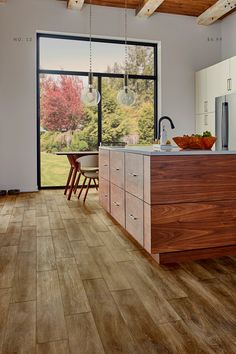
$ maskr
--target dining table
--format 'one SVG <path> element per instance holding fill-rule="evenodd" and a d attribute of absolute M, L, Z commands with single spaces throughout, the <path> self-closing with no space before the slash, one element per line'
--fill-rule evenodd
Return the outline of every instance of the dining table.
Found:
<path fill-rule="evenodd" d="M 78 161 L 78 158 L 85 156 L 92 155 L 97 155 L 100 153 L 99 152 L 95 150 L 96 151 L 69 151 L 55 152 L 56 155 L 61 156 L 67 156 L 67 157 L 70 167 L 64 193 L 66 196 L 68 189 L 69 191 L 68 195 L 67 197 L 70 201 L 73 190 L 78 186 L 78 185 L 80 174 L 79 176 L 76 183 L 76 177 L 80 170 L 80 166 Z"/>

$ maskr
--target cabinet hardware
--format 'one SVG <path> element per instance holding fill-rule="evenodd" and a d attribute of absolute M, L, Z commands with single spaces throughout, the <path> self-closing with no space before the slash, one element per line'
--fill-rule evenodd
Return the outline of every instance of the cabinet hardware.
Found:
<path fill-rule="evenodd" d="M 133 177 L 137 177 L 138 175 L 134 173 L 129 173 L 127 174 Z"/>
<path fill-rule="evenodd" d="M 204 101 L 204 112 L 208 112 L 208 101 Z"/>
<path fill-rule="evenodd" d="M 204 115 L 204 125 L 207 126 L 208 124 L 208 115 Z"/>
<path fill-rule="evenodd" d="M 231 86 L 232 80 L 230 77 L 228 80 L 227 78 L 227 91 L 231 91 L 232 89 L 232 84 Z"/>
<path fill-rule="evenodd" d="M 115 168 L 116 172 L 117 171 L 121 170 L 119 168 Z"/>
<path fill-rule="evenodd" d="M 105 164 L 102 166 L 107 167 L 108 167 L 108 164 Z"/>
<path fill-rule="evenodd" d="M 132 220 L 137 221 L 135 220 L 139 219 L 131 214 L 129 214 L 129 216 Z"/>
<path fill-rule="evenodd" d="M 115 202 L 112 203 L 117 207 L 121 206 L 120 205 L 119 203 Z"/>

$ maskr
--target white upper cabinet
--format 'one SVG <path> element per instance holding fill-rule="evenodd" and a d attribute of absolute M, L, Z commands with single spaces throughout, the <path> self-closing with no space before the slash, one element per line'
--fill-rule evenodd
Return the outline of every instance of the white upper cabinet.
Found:
<path fill-rule="evenodd" d="M 214 112 L 215 110 L 215 98 L 223 95 L 226 94 L 227 88 L 227 80 L 229 76 L 229 63 L 228 61 L 224 61 L 222 62 L 217 64 L 206 69 L 207 75 L 207 112 Z"/>
<path fill-rule="evenodd" d="M 196 114 L 201 114 L 205 112 L 206 112 L 206 108 L 207 92 L 207 84 L 206 79 L 207 81 L 207 76 L 206 74 L 207 70 L 205 69 L 196 73 L 195 81 L 196 99 Z"/>
<path fill-rule="evenodd" d="M 236 57 L 234 57 L 229 60 L 229 78 L 228 87 L 231 93 L 232 92 L 236 92 Z"/>
<path fill-rule="evenodd" d="M 229 94 L 236 91 L 236 57 L 223 61 L 215 65 L 202 70 L 196 73 L 195 83 L 196 87 L 196 107 L 195 111 L 196 115 L 210 113 L 215 112 L 215 98 L 221 96 Z"/>

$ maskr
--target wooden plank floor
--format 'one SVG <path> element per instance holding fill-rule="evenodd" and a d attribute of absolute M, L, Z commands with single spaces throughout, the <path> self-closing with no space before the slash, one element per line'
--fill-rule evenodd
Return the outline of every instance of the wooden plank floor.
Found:
<path fill-rule="evenodd" d="M 70 202 L 65 199 L 62 189 L 4 197 L 0 197 L 0 353 L 5 354 L 17 353 L 28 354 L 115 354 L 126 353 L 130 354 L 169 353 L 178 354 L 209 353 L 221 353 L 232 354 L 236 352 L 236 256 L 172 266 L 159 266 L 136 245 L 124 231 L 100 208 L 96 191 L 90 192 L 85 206 L 74 196 Z"/>

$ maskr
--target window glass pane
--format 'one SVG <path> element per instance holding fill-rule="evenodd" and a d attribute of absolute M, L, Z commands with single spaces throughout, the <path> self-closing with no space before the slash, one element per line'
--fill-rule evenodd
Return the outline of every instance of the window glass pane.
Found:
<path fill-rule="evenodd" d="M 98 143 L 97 139 L 98 133 L 98 119 L 97 108 L 85 107 L 81 101 L 81 91 L 84 85 L 87 85 L 87 77 L 60 75 L 46 75 L 40 74 L 40 142 L 41 164 L 41 182 L 42 186 L 61 186 L 65 185 L 69 169 L 69 165 L 65 156 L 57 156 L 54 152 L 65 151 L 77 151 L 96 150 Z M 94 78 L 94 85 L 98 84 Z"/>
<path fill-rule="evenodd" d="M 129 144 L 149 144 L 153 142 L 154 136 L 154 81 L 150 80 L 129 80 L 129 88 L 135 92 L 136 96 L 136 100 L 134 105 L 130 107 L 119 106 L 116 99 L 118 91 L 122 88 L 123 83 L 123 79 L 103 78 L 102 81 L 102 142 L 106 143 L 125 142 Z"/>
<path fill-rule="evenodd" d="M 88 72 L 89 68 L 89 41 L 48 38 L 41 37 L 40 40 L 40 69 L 49 70 L 79 71 Z M 125 46 L 123 44 L 99 42 L 93 42 L 92 45 L 93 71 L 103 73 L 109 72 L 112 73 L 124 73 Z M 128 48 L 128 70 L 129 74 L 150 75 L 154 75 L 154 47 L 129 45 Z"/>

